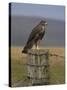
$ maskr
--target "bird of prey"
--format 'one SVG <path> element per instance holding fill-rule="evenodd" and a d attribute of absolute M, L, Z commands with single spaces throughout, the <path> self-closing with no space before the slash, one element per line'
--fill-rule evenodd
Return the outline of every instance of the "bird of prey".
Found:
<path fill-rule="evenodd" d="M 32 48 L 34 44 L 35 45 L 36 45 L 37 48 L 37 44 L 39 40 L 42 40 L 43 36 L 44 36 L 47 24 L 47 22 L 42 20 L 43 21 L 39 21 L 41 22 L 35 27 L 34 27 L 32 31 L 26 44 L 24 48 L 23 49 L 22 53 L 28 53 L 28 50 Z"/>

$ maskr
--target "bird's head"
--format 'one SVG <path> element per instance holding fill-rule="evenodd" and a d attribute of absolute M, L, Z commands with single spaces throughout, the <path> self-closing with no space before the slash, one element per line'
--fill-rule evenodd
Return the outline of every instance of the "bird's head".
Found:
<path fill-rule="evenodd" d="M 47 26 L 49 24 L 47 22 L 42 20 L 40 23 L 42 26 Z"/>

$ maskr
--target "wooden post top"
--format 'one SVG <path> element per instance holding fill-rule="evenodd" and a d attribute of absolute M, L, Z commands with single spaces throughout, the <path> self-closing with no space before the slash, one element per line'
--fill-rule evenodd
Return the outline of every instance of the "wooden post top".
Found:
<path fill-rule="evenodd" d="M 49 53 L 49 50 L 47 49 L 38 49 L 40 50 L 36 49 L 32 49 L 28 51 L 28 54 L 31 55 L 37 55 L 37 56 L 41 55 L 45 55 Z"/>

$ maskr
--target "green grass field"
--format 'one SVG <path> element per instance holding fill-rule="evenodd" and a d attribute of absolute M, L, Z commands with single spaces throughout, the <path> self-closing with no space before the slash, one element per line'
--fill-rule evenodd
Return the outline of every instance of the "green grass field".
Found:
<path fill-rule="evenodd" d="M 21 81 L 24 81 L 26 78 L 27 73 L 27 69 L 25 65 L 27 61 L 27 55 L 21 53 L 22 47 L 11 47 L 11 74 L 12 86 L 13 86 L 17 83 Z M 49 62 L 50 68 L 49 66 L 50 76 L 50 83 L 51 85 L 56 84 L 64 84 L 65 82 L 65 71 L 64 73 L 65 69 L 64 71 L 65 67 L 64 58 L 60 58 L 53 56 L 54 57 L 49 57 Z M 48 48 L 50 53 L 57 54 L 63 56 L 64 56 L 64 48 Z"/>

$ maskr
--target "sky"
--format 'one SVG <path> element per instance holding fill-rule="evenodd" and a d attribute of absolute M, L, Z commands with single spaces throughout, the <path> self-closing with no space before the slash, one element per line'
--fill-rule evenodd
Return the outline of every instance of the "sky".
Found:
<path fill-rule="evenodd" d="M 65 18 L 65 7 L 64 6 L 50 5 L 43 5 L 37 4 L 39 5 L 35 4 L 31 4 L 17 3 L 12 3 L 12 9 L 11 7 L 12 13 L 11 11 L 13 17 L 14 16 L 33 16 L 42 17 L 46 18 L 44 17 L 48 18 L 60 20 L 64 20 Z"/>

